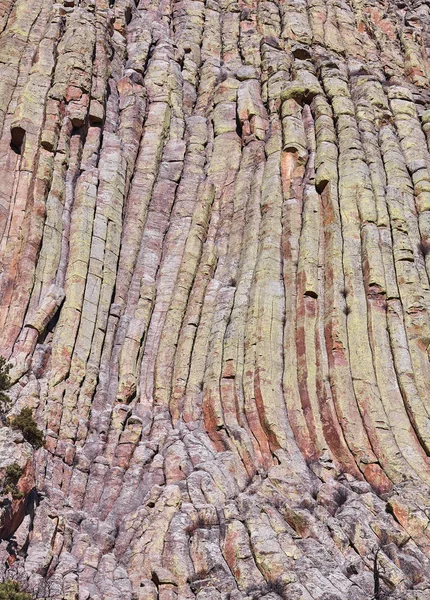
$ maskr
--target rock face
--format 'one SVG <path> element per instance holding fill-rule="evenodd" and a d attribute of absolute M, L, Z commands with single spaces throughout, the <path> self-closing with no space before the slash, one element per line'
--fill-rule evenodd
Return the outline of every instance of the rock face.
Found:
<path fill-rule="evenodd" d="M 90 600 L 277 600 L 430 599 L 430 363 L 430 91 L 430 6 L 425 0 L 63 0 L 0 0 L 0 353 L 12 363 L 14 413 L 29 405 L 46 437 L 46 445 L 32 456 L 19 435 L 0 428 L 0 469 L 17 460 L 25 472 L 18 485 L 24 496 L 1 508 L 0 576 L 17 580 L 38 599 Z"/>

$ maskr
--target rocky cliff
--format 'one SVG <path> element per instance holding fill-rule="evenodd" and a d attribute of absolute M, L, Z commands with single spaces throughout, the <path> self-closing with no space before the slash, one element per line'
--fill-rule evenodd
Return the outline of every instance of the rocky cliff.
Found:
<path fill-rule="evenodd" d="M 22 471 L 17 498 L 4 497 L 0 514 L 0 576 L 18 581 L 38 599 L 90 600 L 277 600 L 428 600 L 430 596 L 430 320 L 430 5 L 424 0 L 15 0 L 0 0 L 0 352 L 11 364 L 13 415 L 30 406 L 47 442 L 37 452 L 4 422 L 0 430 L 0 470 L 15 462 Z"/>

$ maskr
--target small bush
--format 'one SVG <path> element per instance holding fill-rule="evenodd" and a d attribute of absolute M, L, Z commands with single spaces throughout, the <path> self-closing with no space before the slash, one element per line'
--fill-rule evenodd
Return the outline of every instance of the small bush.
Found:
<path fill-rule="evenodd" d="M 4 479 L 3 488 L 3 492 L 12 494 L 13 499 L 20 499 L 25 495 L 21 491 L 17 489 L 17 484 L 19 480 L 22 475 L 23 471 L 17 463 L 14 463 L 6 468 L 6 474 Z"/>
<path fill-rule="evenodd" d="M 1 415 L 5 414 L 8 410 L 10 405 L 10 398 L 5 392 L 10 389 L 11 383 L 9 373 L 11 367 L 6 361 L 4 357 L 0 356 L 0 413 Z"/>
<path fill-rule="evenodd" d="M 38 428 L 33 416 L 31 409 L 27 407 L 22 409 L 18 415 L 16 415 L 12 423 L 12 429 L 18 429 L 22 432 L 24 439 L 30 443 L 34 448 L 38 449 L 44 445 L 44 438 L 42 432 Z"/>
<path fill-rule="evenodd" d="M 19 584 L 13 581 L 8 581 L 4 583 L 0 583 L 0 600 L 31 600 L 32 596 L 29 594 L 22 591 Z"/>
<path fill-rule="evenodd" d="M 21 467 L 15 462 L 7 467 L 6 470 L 6 478 L 13 482 L 15 484 L 16 484 L 22 475 L 23 471 Z"/>
<path fill-rule="evenodd" d="M 16 500 L 21 500 L 25 495 L 22 491 L 18 490 L 15 486 L 8 486 L 3 488 L 6 493 L 11 493 L 13 499 Z"/>
<path fill-rule="evenodd" d="M 350 313 L 351 314 L 352 309 L 348 306 L 345 306 L 343 310 L 344 313 L 347 317 Z"/>

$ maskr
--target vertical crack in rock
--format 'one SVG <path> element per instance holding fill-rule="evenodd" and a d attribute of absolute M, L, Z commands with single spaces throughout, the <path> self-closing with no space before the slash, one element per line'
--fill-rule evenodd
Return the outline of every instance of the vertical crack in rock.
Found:
<path fill-rule="evenodd" d="M 0 353 L 9 363 L 11 409 L 0 423 L 0 578 L 16 581 L 36 598 L 59 600 L 253 600 L 258 598 L 304 600 L 430 599 L 430 361 L 430 7 L 425 0 L 205 0 L 0 0 Z M 13 428 L 13 418 L 27 406 L 46 439 L 43 448 L 33 449 L 26 433 Z"/>

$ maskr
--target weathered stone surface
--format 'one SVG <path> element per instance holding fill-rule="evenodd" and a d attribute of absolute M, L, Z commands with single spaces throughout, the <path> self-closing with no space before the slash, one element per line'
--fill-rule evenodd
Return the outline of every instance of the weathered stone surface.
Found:
<path fill-rule="evenodd" d="M 17 580 L 39 600 L 257 600 L 378 600 L 428 600 L 430 596 L 430 361 L 430 8 L 425 0 L 273 0 L 229 2 L 225 0 L 0 0 L 0 353 L 10 362 L 12 414 L 31 406 L 47 441 L 36 453 L 3 419 L 0 425 L 0 479 L 15 461 L 23 469 L 15 495 L 3 493 L 0 510 L 0 578 Z"/>

